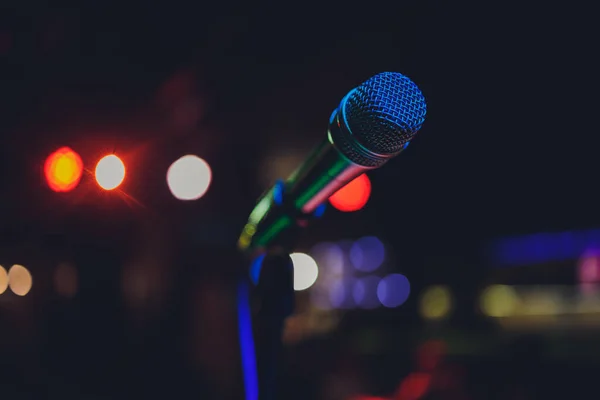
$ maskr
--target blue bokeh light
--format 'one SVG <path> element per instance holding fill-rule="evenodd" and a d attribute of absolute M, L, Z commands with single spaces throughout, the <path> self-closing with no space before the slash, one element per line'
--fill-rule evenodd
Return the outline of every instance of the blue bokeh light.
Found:
<path fill-rule="evenodd" d="M 385 307 L 392 308 L 397 307 L 406 302 L 410 294 L 410 282 L 403 274 L 390 274 L 381 280 L 377 288 L 377 296 L 379 300 Z"/>
<path fill-rule="evenodd" d="M 357 240 L 352 246 L 349 254 L 352 265 L 358 270 L 364 272 L 372 272 L 381 266 L 385 259 L 385 249 L 383 243 L 377 238 L 373 236 L 368 236 Z"/>
<path fill-rule="evenodd" d="M 380 304 L 377 293 L 380 278 L 376 276 L 367 276 L 355 281 L 353 289 L 353 298 L 356 305 L 362 308 L 371 309 L 378 307 Z"/>
<path fill-rule="evenodd" d="M 355 279 L 342 279 L 338 280 L 331 285 L 330 292 L 330 303 L 332 307 L 346 309 L 353 308 L 355 305 L 354 299 L 352 295 Z"/>

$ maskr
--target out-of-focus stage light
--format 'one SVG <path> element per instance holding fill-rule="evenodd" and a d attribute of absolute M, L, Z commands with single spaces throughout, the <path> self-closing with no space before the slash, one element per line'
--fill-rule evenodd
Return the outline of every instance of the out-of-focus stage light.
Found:
<path fill-rule="evenodd" d="M 202 197 L 207 191 L 210 185 L 212 178 L 212 174 L 211 169 L 207 162 L 200 158 L 194 155 L 186 155 L 175 161 L 169 168 L 167 172 L 167 184 L 173 196 L 180 200 L 196 200 Z"/>
<path fill-rule="evenodd" d="M 290 256 L 293 262 L 294 274 L 294 290 L 301 291 L 309 288 L 316 282 L 318 275 L 318 266 L 315 260 L 310 256 L 303 253 L 292 253 Z"/>
<path fill-rule="evenodd" d="M 9 286 L 14 293 L 19 296 L 25 296 L 31 290 L 32 284 L 32 278 L 31 274 L 26 267 L 21 265 L 15 264 L 10 269 L 8 273 L 8 282 Z"/>
<path fill-rule="evenodd" d="M 122 160 L 113 154 L 103 157 L 96 166 L 95 173 L 96 181 L 100 187 L 106 190 L 112 190 L 118 187 L 123 181 L 125 177 L 125 166 Z"/>
<path fill-rule="evenodd" d="M 480 297 L 480 309 L 485 315 L 493 317 L 507 317 L 512 316 L 515 311 L 519 306 L 519 297 L 515 290 L 511 287 L 506 285 L 491 285 L 484 289 Z"/>
<path fill-rule="evenodd" d="M 4 293 L 7 290 L 8 286 L 8 274 L 6 270 L 3 266 L 0 266 L 0 294 Z"/>
<path fill-rule="evenodd" d="M 54 192 L 67 192 L 72 190 L 79 184 L 83 170 L 83 163 L 81 158 L 78 154 L 68 147 L 63 147 L 52 153 L 46 160 L 44 167 L 44 173 L 48 185 Z"/>
<path fill-rule="evenodd" d="M 350 182 L 340 189 L 329 198 L 331 205 L 338 210 L 344 212 L 351 212 L 360 210 L 365 206 L 369 199 L 371 192 L 371 182 L 366 174 L 362 174 Z"/>
<path fill-rule="evenodd" d="M 365 272 L 372 272 L 381 266 L 385 259 L 385 248 L 382 242 L 376 237 L 372 236 L 368 236 L 359 239 L 352 244 L 349 255 L 350 261 L 357 270 Z"/>
<path fill-rule="evenodd" d="M 451 291 L 447 286 L 438 285 L 427 288 L 422 294 L 420 299 L 419 310 L 422 317 L 426 319 L 435 320 L 445 318 L 451 313 L 453 305 L 453 299 Z"/>
<path fill-rule="evenodd" d="M 407 278 L 401 274 L 390 274 L 382 279 L 379 283 L 377 289 L 377 295 L 382 304 L 386 307 L 391 308 L 397 307 L 403 304 L 408 298 L 410 294 L 410 284 Z"/>

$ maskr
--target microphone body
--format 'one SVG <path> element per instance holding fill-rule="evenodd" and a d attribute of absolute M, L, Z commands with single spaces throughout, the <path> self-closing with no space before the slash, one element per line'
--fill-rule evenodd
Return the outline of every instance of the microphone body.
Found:
<path fill-rule="evenodd" d="M 426 111 L 424 98 L 417 86 L 406 77 L 398 73 L 380 73 L 347 94 L 330 117 L 326 138 L 315 148 L 306 160 L 285 182 L 279 181 L 261 197 L 251 214 L 238 241 L 238 246 L 241 250 L 249 252 L 261 251 L 271 245 L 284 244 L 294 236 L 294 228 L 306 226 L 309 220 L 322 214 L 325 203 L 331 195 L 362 173 L 380 167 L 404 150 L 423 123 Z"/>

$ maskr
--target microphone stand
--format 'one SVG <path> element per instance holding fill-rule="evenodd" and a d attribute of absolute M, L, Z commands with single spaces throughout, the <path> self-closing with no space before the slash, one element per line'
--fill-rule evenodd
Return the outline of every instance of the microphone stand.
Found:
<path fill-rule="evenodd" d="M 277 378 L 280 362 L 283 352 L 283 336 L 285 321 L 294 311 L 293 268 L 288 250 L 281 248 L 274 251 L 265 258 L 261 270 L 261 278 L 257 288 L 257 298 L 259 305 L 258 312 L 255 319 L 255 329 L 257 349 L 259 400 L 274 400 L 278 389 Z"/>
<path fill-rule="evenodd" d="M 284 185 L 281 180 L 275 186 L 274 195 L 275 199 L 276 215 L 282 215 L 294 221 L 292 225 L 278 234 L 272 241 L 255 251 L 250 270 L 250 279 L 245 279 L 240 283 L 238 295 L 238 319 L 240 331 L 240 346 L 244 380 L 245 400 L 275 400 L 277 392 L 277 375 L 279 362 L 283 351 L 283 332 L 286 319 L 294 312 L 293 265 L 289 254 L 292 252 L 298 236 L 311 220 L 322 215 L 325 205 L 320 206 L 313 215 L 300 214 L 287 206 L 283 191 Z M 250 289 L 253 284 L 255 290 Z M 253 306 L 258 306 L 253 310 Z"/>

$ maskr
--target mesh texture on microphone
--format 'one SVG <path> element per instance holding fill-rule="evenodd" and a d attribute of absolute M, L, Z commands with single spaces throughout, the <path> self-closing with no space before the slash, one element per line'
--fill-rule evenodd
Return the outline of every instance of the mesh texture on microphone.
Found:
<path fill-rule="evenodd" d="M 345 113 L 347 125 L 355 138 L 364 148 L 371 152 L 383 155 L 390 155 L 400 152 L 419 130 L 425 119 L 426 111 L 426 101 L 418 86 L 403 74 L 392 72 L 383 72 L 372 77 L 350 93 L 345 104 Z"/>

